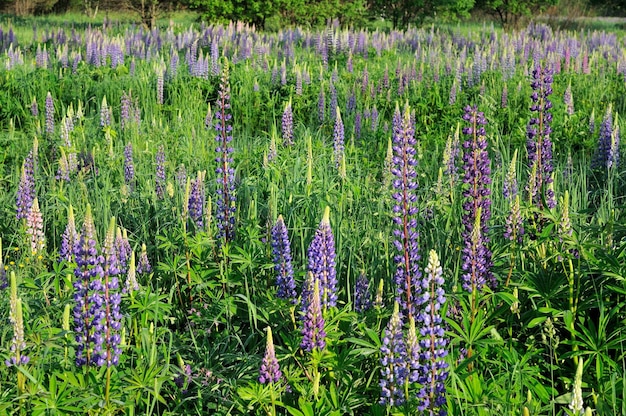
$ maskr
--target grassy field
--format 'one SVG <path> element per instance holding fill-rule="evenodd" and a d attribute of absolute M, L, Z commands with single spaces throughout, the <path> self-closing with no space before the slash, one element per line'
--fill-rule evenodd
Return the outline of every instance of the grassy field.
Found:
<path fill-rule="evenodd" d="M 294 28 L 267 34 L 239 24 L 211 26 L 192 23 L 191 15 L 173 16 L 151 32 L 111 15 L 95 24 L 75 15 L 0 21 L 0 169 L 1 301 L 0 354 L 8 365 L 0 367 L 0 414 L 156 414 L 385 415 L 399 414 L 520 415 L 626 414 L 625 312 L 626 230 L 624 219 L 624 171 L 619 138 L 625 106 L 626 56 L 622 31 L 556 31 L 538 23 L 508 34 L 487 25 L 428 27 L 401 32 L 352 30 L 331 26 L 319 31 Z"/>

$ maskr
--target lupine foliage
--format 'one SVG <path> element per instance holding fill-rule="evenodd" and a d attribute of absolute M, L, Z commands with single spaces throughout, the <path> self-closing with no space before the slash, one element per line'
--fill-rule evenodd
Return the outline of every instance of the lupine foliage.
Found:
<path fill-rule="evenodd" d="M 625 414 L 626 379 L 624 315 L 626 265 L 625 175 L 618 137 L 625 107 L 626 54 L 621 33 L 556 31 L 536 23 L 516 32 L 432 27 L 385 33 L 349 30 L 332 23 L 321 31 L 300 28 L 265 34 L 243 24 L 182 26 L 174 23 L 151 31 L 110 21 L 82 28 L 36 20 L 35 24 L 0 24 L 0 129 L 1 187 L 0 311 L 5 323 L 0 332 L 1 382 L 0 414 L 146 414 L 415 415 L 564 414 L 591 406 L 599 415 Z M 291 113 L 282 124 L 287 102 Z"/>

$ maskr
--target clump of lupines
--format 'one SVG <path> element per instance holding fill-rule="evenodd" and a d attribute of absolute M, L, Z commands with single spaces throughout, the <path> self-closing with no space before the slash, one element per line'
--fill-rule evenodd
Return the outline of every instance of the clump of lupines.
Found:
<path fill-rule="evenodd" d="M 448 375 L 446 370 L 448 366 L 444 359 L 447 354 L 446 348 L 448 341 L 445 337 L 440 311 L 445 299 L 443 272 L 437 253 L 431 249 L 428 259 L 428 264 L 425 270 L 425 276 L 422 283 L 421 311 L 418 318 L 420 326 L 420 360 L 422 364 L 418 381 L 422 386 L 418 393 L 419 404 L 417 408 L 431 415 L 437 414 L 445 416 L 446 412 L 442 407 L 446 404 L 445 393 L 445 381 Z"/>
<path fill-rule="evenodd" d="M 138 263 L 136 270 L 137 273 L 143 274 L 147 274 L 151 272 L 152 268 L 147 255 L 147 249 L 145 243 L 142 243 L 142 246 L 140 255 Z"/>
<path fill-rule="evenodd" d="M 48 92 L 46 98 L 45 102 L 46 120 L 46 125 L 45 132 L 48 137 L 51 137 L 54 133 L 55 126 L 54 123 L 54 102 L 50 92 Z"/>
<path fill-rule="evenodd" d="M 276 276 L 277 296 L 282 299 L 289 300 L 294 304 L 297 299 L 296 286 L 294 278 L 294 272 L 292 264 L 292 259 L 287 227 L 284 222 L 283 216 L 280 214 L 277 220 L 271 231 L 271 242 L 275 272 Z"/>
<path fill-rule="evenodd" d="M 20 180 L 18 187 L 16 199 L 16 205 L 17 211 L 16 216 L 18 220 L 27 217 L 29 211 L 35 197 L 35 184 L 34 171 L 35 159 L 34 150 L 31 150 L 23 162 Z"/>
<path fill-rule="evenodd" d="M 41 253 L 45 246 L 45 238 L 43 228 L 43 218 L 39 208 L 38 199 L 35 198 L 29 210 L 29 212 L 26 218 L 26 232 L 30 245 L 31 255 L 35 256 Z"/>
<path fill-rule="evenodd" d="M 465 244 L 462 255 L 463 288 L 471 293 L 480 292 L 485 284 L 496 285 L 491 270 L 492 265 L 491 252 L 487 246 L 489 242 L 487 225 L 491 215 L 491 205 L 490 194 L 491 174 L 490 161 L 487 151 L 486 133 L 484 127 L 487 123 L 483 113 L 475 107 L 466 106 L 463 118 L 469 123 L 469 127 L 463 127 L 463 133 L 467 135 L 467 140 L 463 143 L 464 151 L 463 157 L 464 167 L 464 175 L 463 179 L 464 187 L 463 195 L 465 199 L 463 203 L 463 237 Z"/>
<path fill-rule="evenodd" d="M 336 306 L 337 298 L 337 289 L 336 266 L 335 259 L 336 255 L 335 250 L 334 238 L 330 224 L 330 208 L 326 206 L 323 218 L 316 231 L 315 235 L 308 248 L 307 254 L 308 260 L 308 271 L 312 273 L 316 281 L 318 280 L 320 284 L 321 307 L 325 310 L 330 307 Z"/>
<path fill-rule="evenodd" d="M 533 80 L 531 84 L 533 91 L 531 95 L 532 104 L 530 110 L 534 113 L 529 122 L 527 129 L 527 149 L 531 173 L 528 186 L 529 198 L 532 203 L 540 209 L 544 208 L 544 203 L 549 208 L 554 208 L 556 204 L 554 192 L 549 187 L 553 180 L 551 175 L 553 170 L 552 161 L 552 143 L 550 139 L 552 115 L 549 110 L 553 107 L 549 97 L 552 92 L 553 72 L 551 68 L 538 66 L 532 71 Z"/>
<path fill-rule="evenodd" d="M 11 272 L 10 285 L 10 296 L 9 294 L 10 303 L 9 320 L 13 328 L 13 335 L 10 349 L 11 353 L 10 357 L 4 362 L 8 367 L 18 365 L 26 365 L 29 361 L 29 357 L 24 352 L 26 345 L 24 335 L 24 326 L 22 308 L 22 300 L 18 297 L 17 288 L 17 280 L 14 272 Z"/>
<path fill-rule="evenodd" d="M 134 189 L 135 183 L 135 173 L 133 157 L 133 148 L 130 142 L 124 147 L 124 177 L 125 183 L 131 191 Z"/>
<path fill-rule="evenodd" d="M 218 230 L 218 239 L 222 239 L 226 242 L 230 242 L 234 239 L 235 231 L 235 214 L 236 210 L 235 181 L 235 172 L 232 166 L 233 162 L 232 154 L 234 150 L 231 143 L 233 138 L 232 133 L 232 116 L 230 110 L 230 97 L 229 70 L 228 62 L 224 62 L 218 95 L 217 108 L 215 115 L 216 121 L 214 125 L 217 132 L 216 139 L 217 144 L 216 149 L 216 159 L 217 189 L 216 214 Z"/>
<path fill-rule="evenodd" d="M 417 217 L 418 212 L 416 191 L 417 187 L 417 174 L 415 168 L 417 164 L 415 145 L 414 129 L 411 121 L 410 110 L 407 104 L 403 116 L 397 104 L 393 119 L 393 154 L 391 172 L 393 176 L 393 190 L 392 197 L 395 203 L 392 210 L 394 227 L 394 245 L 397 251 L 394 257 L 396 268 L 394 277 L 397 293 L 396 299 L 407 315 L 414 315 L 416 301 L 420 288 L 419 283 L 421 276 L 418 264 L 420 258 L 418 244 Z"/>
<path fill-rule="evenodd" d="M 307 296 L 306 307 L 302 321 L 302 331 L 303 339 L 301 343 L 301 348 L 306 351 L 310 352 L 317 348 L 321 350 L 325 348 L 325 341 L 326 333 L 324 329 L 325 321 L 322 313 L 321 300 L 320 280 L 315 277 L 310 271 L 307 276 L 307 282 L 304 283 L 311 288 Z"/>
<path fill-rule="evenodd" d="M 405 384 L 408 378 L 407 357 L 407 348 L 403 334 L 403 316 L 400 310 L 400 306 L 397 301 L 394 306 L 394 312 L 385 330 L 380 349 L 381 356 L 380 361 L 381 367 L 381 376 L 380 383 L 381 391 L 380 404 L 392 406 L 397 406 L 402 404 L 406 401 L 405 390 Z"/>
<path fill-rule="evenodd" d="M 293 116 L 291 99 L 286 103 L 282 118 L 282 129 L 283 145 L 290 146 L 294 144 L 293 138 L 294 134 L 293 127 Z"/>
<path fill-rule="evenodd" d="M 361 313 L 371 309 L 372 305 L 372 295 L 371 295 L 369 279 L 367 277 L 364 272 L 361 272 L 356 280 L 354 292 L 354 307 L 355 311 Z"/>
<path fill-rule="evenodd" d="M 344 137 L 345 135 L 344 126 L 339 108 L 337 106 L 336 111 L 336 115 L 334 127 L 334 156 L 335 164 L 336 168 L 339 168 L 340 164 L 344 157 Z"/>
<path fill-rule="evenodd" d="M 95 228 L 91 212 L 91 208 L 88 204 L 82 229 L 74 250 L 74 256 L 76 263 L 74 274 L 76 278 L 73 283 L 74 289 L 74 306 L 73 310 L 74 324 L 74 331 L 76 335 L 76 366 L 93 365 L 98 362 L 104 341 L 102 330 L 104 329 L 102 321 L 104 317 L 102 291 L 103 287 L 101 279 L 103 275 L 102 265 L 104 258 L 98 253 L 95 235 Z"/>
<path fill-rule="evenodd" d="M 268 325 L 267 330 L 266 348 L 259 373 L 259 381 L 261 384 L 272 383 L 276 383 L 280 381 L 282 377 L 278 361 L 276 357 L 271 328 Z"/>

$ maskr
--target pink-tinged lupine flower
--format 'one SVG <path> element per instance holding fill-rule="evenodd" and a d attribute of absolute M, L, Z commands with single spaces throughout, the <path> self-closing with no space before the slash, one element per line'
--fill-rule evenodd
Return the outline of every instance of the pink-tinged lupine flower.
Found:
<path fill-rule="evenodd" d="M 271 327 L 267 326 L 267 335 L 266 348 L 260 369 L 259 381 L 261 384 L 272 383 L 276 383 L 280 381 L 282 377 L 278 361 L 275 355 L 275 351 L 272 334 Z"/>

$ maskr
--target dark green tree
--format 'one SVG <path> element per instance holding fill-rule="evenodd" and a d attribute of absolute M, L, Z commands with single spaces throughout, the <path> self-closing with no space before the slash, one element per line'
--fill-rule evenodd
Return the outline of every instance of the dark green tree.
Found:
<path fill-rule="evenodd" d="M 376 18 L 381 17 L 391 21 L 394 28 L 405 28 L 411 24 L 422 25 L 428 18 L 432 18 L 440 14 L 450 17 L 466 16 L 472 8 L 474 4 L 474 0 L 398 0 L 394 1 L 386 0 L 369 0 L 369 9 L 372 17 Z"/>
<path fill-rule="evenodd" d="M 505 29 L 513 28 L 517 28 L 523 19 L 538 15 L 550 7 L 558 5 L 559 0 L 476 0 L 476 4 L 475 8 L 484 12 L 492 16 L 501 23 Z"/>

